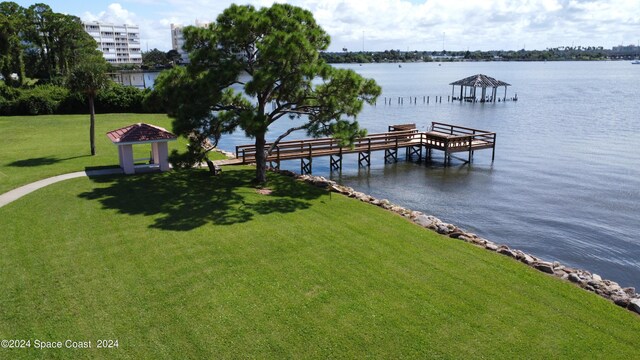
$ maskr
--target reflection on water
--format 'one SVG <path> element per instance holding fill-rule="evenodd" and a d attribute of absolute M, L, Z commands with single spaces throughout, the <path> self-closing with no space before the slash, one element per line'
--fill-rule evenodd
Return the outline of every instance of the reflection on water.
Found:
<path fill-rule="evenodd" d="M 640 288 L 640 149 L 640 103 L 636 99 L 640 73 L 625 62 L 548 62 L 544 63 L 485 63 L 409 64 L 400 68 L 391 64 L 366 64 L 355 69 L 365 76 L 375 78 L 384 90 L 378 105 L 366 107 L 357 120 L 372 133 L 385 131 L 390 124 L 416 123 L 420 131 L 426 130 L 433 120 L 497 132 L 495 163 L 491 161 L 491 151 L 476 151 L 472 165 L 453 160 L 451 167 L 443 167 L 442 155 L 436 152 L 432 163 L 405 162 L 402 155 L 398 163 L 384 164 L 383 152 L 372 154 L 371 168 L 358 168 L 357 155 L 344 156 L 342 173 L 330 172 L 328 158 L 313 159 L 313 174 L 329 177 L 356 189 L 412 209 L 426 212 L 499 243 L 503 243 L 549 260 L 557 260 L 571 266 L 587 269 L 625 285 Z M 512 84 L 508 96 L 518 93 L 519 102 L 479 104 L 445 102 L 451 93 L 450 82 L 478 73 L 482 73 Z M 435 96 L 444 96 L 443 103 L 384 105 L 383 98 Z M 223 139 L 221 147 L 233 151 L 235 145 L 250 142 L 241 132 Z M 281 167 L 300 172 L 299 161 L 284 162 Z M 286 120 L 269 134 L 273 137 L 290 125 Z"/>

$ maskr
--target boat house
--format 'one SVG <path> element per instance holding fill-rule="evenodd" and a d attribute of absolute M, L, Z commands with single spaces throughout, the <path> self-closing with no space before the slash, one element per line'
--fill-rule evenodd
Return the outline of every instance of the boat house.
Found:
<path fill-rule="evenodd" d="M 512 85 L 483 74 L 478 74 L 453 82 L 448 85 L 452 85 L 452 96 L 453 100 L 472 102 L 496 102 L 497 96 L 497 89 L 500 87 L 504 87 L 505 91 L 502 101 L 506 101 L 507 87 Z M 455 97 L 455 86 L 460 86 L 459 97 Z M 481 90 L 480 98 L 477 98 L 477 94 L 476 89 L 480 88 Z M 491 94 L 487 95 L 487 88 L 491 88 Z"/>

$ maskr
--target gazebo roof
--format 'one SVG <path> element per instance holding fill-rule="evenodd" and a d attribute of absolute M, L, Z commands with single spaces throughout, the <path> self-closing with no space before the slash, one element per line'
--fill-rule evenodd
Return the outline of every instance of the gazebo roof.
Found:
<path fill-rule="evenodd" d="M 482 74 L 478 74 L 453 82 L 448 85 L 453 85 L 473 87 L 480 87 L 484 88 L 486 87 L 490 87 L 511 86 L 507 83 Z"/>
<path fill-rule="evenodd" d="M 118 129 L 111 131 L 106 134 L 109 139 L 115 144 L 150 143 L 148 142 L 167 141 L 175 140 L 177 136 L 163 128 L 157 126 L 144 123 L 137 123 Z"/>

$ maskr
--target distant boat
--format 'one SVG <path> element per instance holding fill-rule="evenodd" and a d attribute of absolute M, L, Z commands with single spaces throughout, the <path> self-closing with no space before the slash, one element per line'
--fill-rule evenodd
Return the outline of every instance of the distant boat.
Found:
<path fill-rule="evenodd" d="M 398 67 L 401 68 L 402 66 L 403 65 L 399 64 Z"/>
<path fill-rule="evenodd" d="M 631 63 L 633 64 L 640 64 L 640 60 L 636 60 Z"/>

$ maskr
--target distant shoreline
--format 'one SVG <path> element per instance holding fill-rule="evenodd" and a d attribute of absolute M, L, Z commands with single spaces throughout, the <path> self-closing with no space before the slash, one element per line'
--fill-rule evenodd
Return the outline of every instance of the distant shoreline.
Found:
<path fill-rule="evenodd" d="M 523 50 L 461 51 L 421 51 L 417 50 L 409 51 L 392 50 L 378 51 L 349 51 L 345 49 L 341 52 L 324 52 L 320 55 L 329 63 L 363 63 L 428 62 L 454 62 L 477 61 L 606 61 L 621 60 L 631 61 L 640 59 L 640 47 L 633 47 L 622 51 L 618 49 L 606 49 L 599 47 L 556 48 L 543 50 Z"/>

